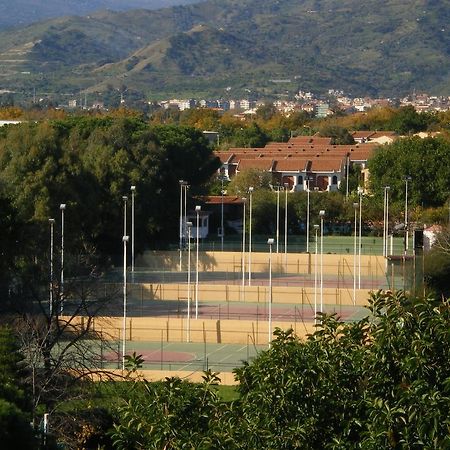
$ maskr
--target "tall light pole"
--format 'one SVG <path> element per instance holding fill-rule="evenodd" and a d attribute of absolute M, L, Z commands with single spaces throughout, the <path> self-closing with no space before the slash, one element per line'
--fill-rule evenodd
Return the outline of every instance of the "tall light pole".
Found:
<path fill-rule="evenodd" d="M 182 258 L 183 238 L 184 231 L 183 220 L 183 194 L 184 186 L 186 182 L 183 180 L 179 180 L 180 192 L 180 207 L 179 228 L 179 271 L 183 270 L 182 269 Z"/>
<path fill-rule="evenodd" d="M 191 247 L 191 238 L 192 222 L 186 222 L 187 231 L 188 245 L 188 258 L 187 281 L 187 342 L 190 342 L 190 326 L 191 304 Z"/>
<path fill-rule="evenodd" d="M 359 236 L 358 257 L 358 289 L 361 289 L 361 263 L 362 241 L 362 204 L 363 190 L 362 188 L 358 188 L 359 200 Z"/>
<path fill-rule="evenodd" d="M 60 204 L 61 216 L 61 264 L 60 287 L 60 302 L 61 300 L 60 310 L 61 314 L 63 313 L 64 303 L 64 212 L 66 208 L 66 204 Z"/>
<path fill-rule="evenodd" d="M 186 182 L 184 185 L 184 221 L 183 219 L 184 227 L 184 238 L 186 241 L 187 233 L 187 228 L 186 230 L 187 224 L 187 192 L 189 188 L 189 184 Z"/>
<path fill-rule="evenodd" d="M 242 287 L 244 290 L 245 284 L 245 262 L 246 240 L 246 198 L 242 198 L 243 202 L 243 218 L 242 239 L 242 255 L 241 259 L 242 273 Z"/>
<path fill-rule="evenodd" d="M 405 239 L 404 248 L 405 256 L 409 247 L 408 242 L 408 213 L 408 182 L 412 180 L 411 176 L 405 176 Z"/>
<path fill-rule="evenodd" d="M 288 270 L 287 257 L 288 234 L 288 195 L 289 185 L 288 183 L 284 183 L 285 195 L 285 213 L 284 234 L 284 241 L 285 263 L 285 272 L 286 274 Z"/>
<path fill-rule="evenodd" d="M 319 226 L 318 224 L 314 224 L 315 236 L 315 261 L 314 282 L 314 321 L 316 324 L 317 320 L 317 289 L 318 262 L 318 236 Z"/>
<path fill-rule="evenodd" d="M 55 219 L 51 218 L 49 219 L 50 231 L 50 272 L 49 295 L 49 314 L 51 318 L 53 311 L 53 264 L 54 242 L 54 227 Z"/>
<path fill-rule="evenodd" d="M 188 183 L 183 180 L 179 180 L 180 190 L 180 224 L 179 235 L 180 233 L 179 240 L 179 270 L 182 271 L 182 257 L 183 243 L 186 244 L 186 237 L 187 229 L 186 231 L 187 215 L 187 191 L 189 187 Z"/>
<path fill-rule="evenodd" d="M 320 312 L 323 313 L 323 244 L 324 226 L 324 222 L 325 210 L 321 210 L 319 211 L 320 223 Z"/>
<path fill-rule="evenodd" d="M 346 200 L 348 199 L 349 191 L 349 178 L 350 160 L 350 156 L 351 155 L 347 154 L 346 159 Z"/>
<path fill-rule="evenodd" d="M 135 196 L 136 186 L 132 184 L 130 188 L 132 200 L 131 205 L 131 265 L 132 277 L 134 277 L 135 261 Z"/>
<path fill-rule="evenodd" d="M 127 244 L 130 237 L 125 235 L 123 237 L 123 318 L 122 341 L 122 370 L 125 370 L 126 340 L 126 327 L 127 305 Z"/>
<path fill-rule="evenodd" d="M 309 244 L 310 224 L 310 183 L 313 179 L 312 177 L 308 176 L 306 177 L 307 185 L 307 213 L 306 234 L 306 252 L 309 253 Z"/>
<path fill-rule="evenodd" d="M 353 202 L 354 212 L 354 244 L 353 265 L 353 303 L 355 306 L 356 302 L 356 265 L 357 243 L 357 213 L 359 205 L 357 202 Z"/>
<path fill-rule="evenodd" d="M 268 321 L 268 342 L 269 346 L 270 346 L 272 335 L 272 280 L 272 246 L 274 242 L 274 238 L 269 238 L 267 242 L 269 246 L 269 288 Z"/>
<path fill-rule="evenodd" d="M 276 188 L 277 194 L 277 201 L 276 220 L 276 253 L 279 253 L 279 238 L 280 218 L 280 194 L 281 186 L 277 184 Z"/>
<path fill-rule="evenodd" d="M 252 246 L 252 200 L 254 187 L 250 187 L 248 188 L 249 198 L 249 242 L 248 246 L 249 246 L 248 268 L 248 285 L 251 286 L 252 270 L 251 266 Z"/>
<path fill-rule="evenodd" d="M 223 253 L 224 249 L 224 193 L 225 195 L 224 186 L 224 178 L 222 174 L 221 179 L 221 250 Z"/>
<path fill-rule="evenodd" d="M 385 186 L 384 189 L 384 211 L 383 234 L 383 256 L 387 257 L 388 253 L 388 240 L 389 232 L 388 234 L 389 228 L 389 194 L 390 186 Z"/>
<path fill-rule="evenodd" d="M 195 296 L 195 318 L 198 319 L 198 303 L 199 283 L 199 236 L 200 220 L 199 216 L 200 216 L 201 207 L 202 206 L 198 205 L 195 207 L 196 215 L 196 273 Z"/>
<path fill-rule="evenodd" d="M 128 197 L 126 196 L 122 196 L 123 204 L 123 232 L 124 232 L 123 236 L 127 236 L 126 231 L 127 233 L 127 207 Z"/>

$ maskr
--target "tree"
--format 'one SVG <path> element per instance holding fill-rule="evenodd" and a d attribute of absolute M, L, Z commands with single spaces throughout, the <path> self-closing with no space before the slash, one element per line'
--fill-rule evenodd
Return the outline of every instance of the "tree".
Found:
<path fill-rule="evenodd" d="M 276 108 L 273 104 L 274 103 L 267 103 L 263 105 L 258 107 L 256 111 L 256 116 L 258 119 L 262 119 L 263 121 L 267 121 L 273 118 L 278 112 Z"/>
<path fill-rule="evenodd" d="M 259 125 L 253 122 L 250 126 L 242 127 L 235 132 L 231 141 L 232 145 L 236 147 L 262 147 L 270 140 L 268 135 L 263 131 Z"/>
<path fill-rule="evenodd" d="M 20 382 L 29 394 L 26 412 L 28 413 L 37 432 L 44 413 L 49 413 L 51 425 L 51 436 L 63 441 L 69 433 L 67 418 L 60 406 L 75 398 L 80 399 L 90 394 L 84 389 L 94 376 L 98 379 L 111 378 L 112 374 L 103 370 L 103 352 L 113 352 L 117 349 L 112 338 L 93 328 L 93 322 L 96 317 L 104 313 L 104 307 L 114 308 L 114 300 L 118 298 L 115 288 L 105 289 L 104 282 L 99 279 L 98 265 L 93 262 L 95 258 L 84 249 L 79 254 L 69 253 L 66 248 L 64 292 L 61 285 L 54 281 L 50 298 L 47 265 L 47 253 L 37 256 L 33 255 L 15 276 L 14 288 L 10 290 L 7 309 L 3 303 L 2 308 L 18 340 L 22 357 L 20 361 L 22 370 Z M 88 420 L 94 426 L 97 418 L 81 411 L 80 416 L 88 429 Z M 70 440 L 75 440 L 73 427 Z M 60 268 L 55 263 L 55 273 Z"/>
<path fill-rule="evenodd" d="M 396 111 L 389 124 L 389 128 L 403 135 L 408 135 L 426 130 L 430 123 L 434 122 L 436 119 L 426 113 L 420 113 L 416 112 L 413 106 L 409 104 L 409 106 L 402 107 L 397 110 Z"/>
<path fill-rule="evenodd" d="M 437 236 L 436 242 L 433 245 L 432 249 L 424 255 L 424 278 L 427 288 L 433 291 L 437 296 L 441 295 L 447 298 L 450 296 L 450 281 L 448 276 L 450 268 L 450 234 L 448 229 L 443 229 Z"/>
<path fill-rule="evenodd" d="M 349 132 L 344 128 L 340 127 L 336 125 L 325 125 L 320 128 L 319 131 L 320 136 L 327 137 L 331 137 L 331 143 L 337 145 L 350 144 L 354 144 L 355 142 L 353 138 Z"/>
<path fill-rule="evenodd" d="M 143 250 L 149 243 L 165 246 L 176 234 L 176 221 L 169 219 L 177 217 L 178 193 L 178 179 L 188 180 L 194 194 L 206 182 L 219 166 L 219 160 L 213 156 L 208 143 L 200 132 L 188 127 L 160 126 L 151 127 L 139 118 L 126 116 L 122 117 L 76 117 L 43 123 L 22 124 L 7 130 L 0 137 L 0 178 L 4 196 L 16 211 L 18 220 L 37 227 L 37 232 L 42 233 L 46 228 L 47 220 L 58 211 L 60 203 L 66 203 L 70 219 L 67 223 L 67 234 L 78 237 L 78 244 L 94 246 L 105 259 L 120 255 L 122 228 L 122 196 L 128 193 L 131 185 L 137 185 L 136 234 Z M 36 242 L 46 242 L 41 233 Z"/>
<path fill-rule="evenodd" d="M 450 157 L 450 142 L 440 138 L 430 138 L 422 139 L 416 137 L 401 139 L 391 144 L 379 148 L 373 157 L 369 161 L 368 165 L 370 173 L 370 190 L 379 202 L 383 195 L 383 186 L 390 186 L 390 200 L 398 205 L 405 202 L 405 176 L 412 176 L 409 184 L 408 201 L 411 207 L 418 205 L 425 207 L 440 206 L 447 200 L 450 189 L 450 169 L 448 165 L 441 163 Z"/>
<path fill-rule="evenodd" d="M 178 449 L 187 448 L 208 449 L 233 449 L 233 442 L 220 425 L 220 419 L 225 409 L 219 400 L 216 390 L 216 386 L 219 380 L 216 373 L 206 372 L 202 383 L 195 384 L 176 378 L 168 378 L 162 383 L 150 383 L 143 381 L 144 391 L 140 390 L 140 395 L 134 395 L 118 410 L 118 420 L 115 425 L 112 437 L 115 447 L 120 450 L 137 449 Z"/>
<path fill-rule="evenodd" d="M 440 298 L 414 298 L 400 291 L 395 293 L 379 291 L 369 298 L 368 316 L 356 322 L 344 323 L 334 315 L 319 314 L 316 332 L 301 341 L 292 331 L 276 329 L 269 349 L 259 353 L 257 357 L 234 371 L 241 397 L 229 404 L 220 403 L 210 388 L 217 380 L 214 374 L 206 374 L 204 383 L 194 386 L 176 379 L 170 379 L 152 386 L 146 383 L 147 395 L 131 399 L 120 409 L 114 435 L 117 448 L 155 448 L 280 449 L 417 448 L 448 448 L 450 441 L 448 432 L 450 405 L 449 381 L 450 377 L 450 303 Z"/>
<path fill-rule="evenodd" d="M 272 178 L 271 174 L 265 171 L 260 170 L 256 169 L 247 169 L 241 171 L 232 178 L 227 187 L 228 193 L 236 195 L 247 196 L 248 188 L 253 187 L 256 191 L 262 189 L 269 189 L 272 182 Z"/>
<path fill-rule="evenodd" d="M 24 369 L 24 358 L 19 349 L 19 345 L 10 327 L 0 326 L 0 437 L 2 444 L 2 448 L 9 449 L 19 448 L 28 449 L 34 449 L 36 444 L 34 437 L 32 428 L 30 427 L 31 405 L 25 383 L 26 372 Z"/>

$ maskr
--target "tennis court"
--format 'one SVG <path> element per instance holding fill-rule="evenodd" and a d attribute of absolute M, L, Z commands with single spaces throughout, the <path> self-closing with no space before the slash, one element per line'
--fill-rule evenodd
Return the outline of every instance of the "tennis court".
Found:
<path fill-rule="evenodd" d="M 251 361 L 260 352 L 267 349 L 269 345 L 254 345 L 249 336 L 247 345 L 237 344 L 187 343 L 147 342 L 128 342 L 126 354 L 131 355 L 134 351 L 138 355 L 142 355 L 144 361 L 142 369 L 147 370 L 180 371 L 195 372 L 211 369 L 216 372 L 231 372 L 234 368 L 242 366 L 243 361 Z M 120 347 L 122 343 L 117 343 L 117 352 L 111 351 L 103 354 L 103 368 L 121 368 L 122 363 Z"/>

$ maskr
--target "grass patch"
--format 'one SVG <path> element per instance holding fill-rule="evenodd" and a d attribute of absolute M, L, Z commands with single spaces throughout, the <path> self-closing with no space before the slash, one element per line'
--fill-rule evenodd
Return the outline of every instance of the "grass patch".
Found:
<path fill-rule="evenodd" d="M 230 402 L 239 399 L 240 396 L 236 386 L 219 385 L 218 388 L 218 394 L 223 402 Z"/>

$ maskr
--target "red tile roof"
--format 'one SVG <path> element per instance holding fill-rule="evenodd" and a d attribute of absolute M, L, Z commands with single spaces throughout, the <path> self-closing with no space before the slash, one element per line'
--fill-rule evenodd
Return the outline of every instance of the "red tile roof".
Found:
<path fill-rule="evenodd" d="M 232 196 L 224 195 L 223 198 L 223 203 L 226 204 L 242 204 L 243 202 L 242 198 L 237 196 Z M 223 196 L 220 195 L 216 196 L 206 196 L 202 197 L 203 201 L 207 204 L 222 204 L 222 197 Z"/>
<path fill-rule="evenodd" d="M 266 158 L 262 158 L 260 159 L 241 159 L 239 162 L 238 166 L 238 170 L 241 171 L 247 169 L 257 169 L 267 171 L 271 171 L 273 166 L 273 159 Z"/>

